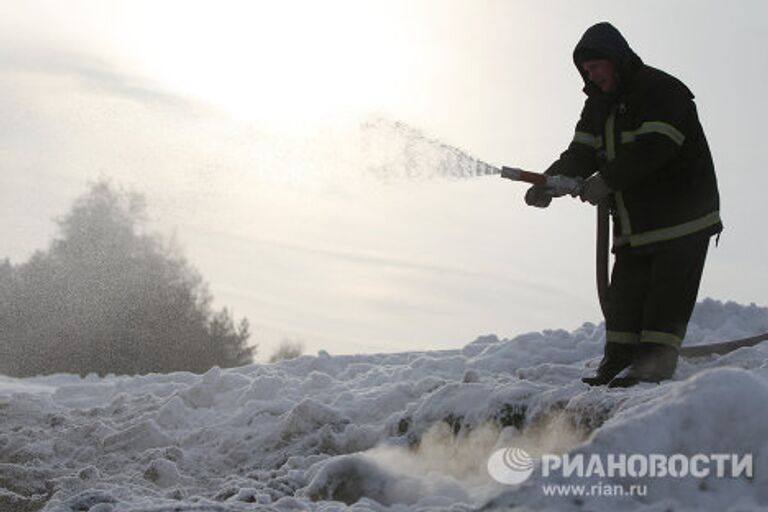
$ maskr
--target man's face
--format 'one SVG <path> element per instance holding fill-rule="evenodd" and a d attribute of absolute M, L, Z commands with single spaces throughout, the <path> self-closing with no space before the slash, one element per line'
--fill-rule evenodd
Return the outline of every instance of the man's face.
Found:
<path fill-rule="evenodd" d="M 618 87 L 618 79 L 615 72 L 613 63 L 607 59 L 597 59 L 583 62 L 582 67 L 588 79 L 598 87 L 605 93 L 612 93 L 616 91 Z"/>

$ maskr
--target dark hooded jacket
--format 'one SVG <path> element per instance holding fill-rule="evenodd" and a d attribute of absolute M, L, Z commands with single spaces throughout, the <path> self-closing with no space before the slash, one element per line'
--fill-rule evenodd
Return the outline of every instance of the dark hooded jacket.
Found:
<path fill-rule="evenodd" d="M 718 188 L 710 151 L 698 117 L 693 94 L 682 82 L 668 74 L 648 66 L 634 53 L 618 30 L 608 23 L 600 23 L 588 29 L 573 51 L 574 62 L 584 78 L 587 98 L 573 139 L 568 148 L 546 172 L 551 175 L 560 174 L 585 178 L 598 171 L 614 193 L 611 208 L 614 224 L 614 248 L 631 247 L 657 247 L 669 241 L 692 236 L 710 236 L 721 231 Z M 587 79 L 580 64 L 601 55 L 612 61 L 619 78 L 619 89 L 613 94 L 604 93 Z"/>

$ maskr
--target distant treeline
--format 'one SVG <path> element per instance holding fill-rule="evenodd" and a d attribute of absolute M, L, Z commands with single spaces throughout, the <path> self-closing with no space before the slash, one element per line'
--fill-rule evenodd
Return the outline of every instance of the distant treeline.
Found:
<path fill-rule="evenodd" d="M 46 252 L 38 251 L 25 263 L 12 266 L 8 260 L 0 261 L 0 373 L 19 377 L 63 372 L 81 374 L 138 374 L 186 370 L 202 373 L 213 366 L 230 367 L 251 363 L 255 349 L 247 344 L 250 334 L 246 318 L 236 324 L 228 310 L 214 311 L 211 306 L 212 298 L 201 276 L 170 243 L 155 235 L 145 232 L 145 202 L 142 196 L 117 189 L 106 181 L 93 184 L 87 193 L 76 201 L 71 211 L 58 222 L 59 233 Z"/>

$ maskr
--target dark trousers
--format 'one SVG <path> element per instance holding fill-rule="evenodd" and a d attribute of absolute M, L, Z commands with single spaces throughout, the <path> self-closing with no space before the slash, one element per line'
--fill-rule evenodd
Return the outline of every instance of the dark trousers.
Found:
<path fill-rule="evenodd" d="M 608 305 L 606 313 L 606 342 L 633 345 L 652 343 L 670 346 L 679 350 L 686 333 L 688 323 L 696 301 L 709 243 L 709 236 L 692 236 L 655 248 L 628 248 L 617 252 L 608 293 Z"/>

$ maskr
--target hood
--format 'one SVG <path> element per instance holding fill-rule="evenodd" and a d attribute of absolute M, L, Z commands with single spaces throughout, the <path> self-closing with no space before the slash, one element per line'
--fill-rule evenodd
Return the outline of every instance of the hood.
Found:
<path fill-rule="evenodd" d="M 607 22 L 601 22 L 590 27 L 584 34 L 574 49 L 573 56 L 574 63 L 585 82 L 585 92 L 591 94 L 600 90 L 589 82 L 580 65 L 586 53 L 599 53 L 613 62 L 620 77 L 621 86 L 625 86 L 629 82 L 636 71 L 642 64 L 640 57 L 632 50 L 624 37 L 614 26 Z"/>

